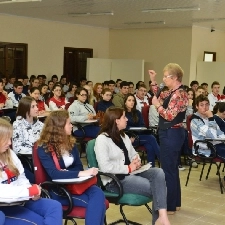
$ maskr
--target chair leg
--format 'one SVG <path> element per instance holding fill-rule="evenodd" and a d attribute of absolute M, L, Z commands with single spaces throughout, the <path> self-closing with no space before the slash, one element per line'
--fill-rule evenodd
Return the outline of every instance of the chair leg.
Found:
<path fill-rule="evenodd" d="M 189 179 L 192 168 L 192 162 L 190 163 L 189 172 L 188 173 L 186 182 L 185 186 L 187 186 Z"/>
<path fill-rule="evenodd" d="M 105 214 L 104 220 L 104 224 L 107 225 L 106 215 Z"/>
<path fill-rule="evenodd" d="M 221 194 L 223 194 L 223 187 L 224 189 L 222 181 L 220 174 L 220 170 L 221 164 L 217 165 L 216 163 L 217 169 L 217 174 L 219 178 L 219 182 L 220 186 Z"/>
<path fill-rule="evenodd" d="M 206 164 L 207 163 L 203 162 L 203 166 L 201 172 L 199 181 L 200 180 L 201 181 L 203 174 L 204 168 Z"/>
<path fill-rule="evenodd" d="M 152 209 L 147 205 L 149 204 L 145 204 L 146 207 L 151 214 L 152 214 Z"/>
<path fill-rule="evenodd" d="M 211 170 L 212 162 L 211 162 L 209 166 L 208 171 L 206 177 L 206 181 L 208 178 L 209 174 Z"/>
<path fill-rule="evenodd" d="M 120 212 L 123 218 L 125 223 L 127 224 L 125 225 L 129 225 L 129 224 L 128 220 L 127 220 L 122 208 L 123 206 L 124 205 L 120 205 Z"/>

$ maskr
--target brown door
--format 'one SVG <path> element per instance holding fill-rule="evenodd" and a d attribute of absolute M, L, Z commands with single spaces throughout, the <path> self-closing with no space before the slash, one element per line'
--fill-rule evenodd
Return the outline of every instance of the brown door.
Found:
<path fill-rule="evenodd" d="M 64 50 L 64 76 L 65 74 L 67 76 L 67 80 L 76 82 L 78 85 L 81 77 L 86 77 L 87 58 L 93 58 L 93 49 L 83 48 L 75 48 L 65 47 Z"/>
<path fill-rule="evenodd" d="M 27 75 L 27 50 L 28 46 L 27 44 L 7 43 L 0 43 L 0 72 L 6 76 L 7 77 L 13 74 L 14 75 L 17 77 L 25 75 Z"/>

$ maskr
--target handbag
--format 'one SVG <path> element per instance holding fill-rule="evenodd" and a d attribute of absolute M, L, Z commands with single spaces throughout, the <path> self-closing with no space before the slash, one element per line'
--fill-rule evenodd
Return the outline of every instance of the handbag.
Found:
<path fill-rule="evenodd" d="M 66 184 L 66 188 L 70 193 L 80 195 L 84 193 L 88 188 L 94 185 L 96 185 L 97 181 L 97 180 L 96 176 L 94 176 L 89 179 L 85 180 L 80 183 Z M 52 146 L 50 146 L 51 152 L 55 165 L 58 170 L 61 170 L 61 168 L 58 161 L 55 151 L 54 151 Z"/>

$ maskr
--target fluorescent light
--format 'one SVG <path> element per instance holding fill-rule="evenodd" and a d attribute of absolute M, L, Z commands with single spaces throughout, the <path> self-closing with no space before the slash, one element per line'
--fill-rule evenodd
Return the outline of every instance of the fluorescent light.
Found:
<path fill-rule="evenodd" d="M 101 16 L 110 15 L 114 15 L 114 13 L 112 12 L 103 12 L 95 13 L 91 13 L 87 12 L 89 13 L 68 13 L 68 15 L 75 16 Z"/>
<path fill-rule="evenodd" d="M 133 25 L 148 24 L 165 24 L 165 21 L 147 21 L 143 22 L 126 22 L 123 24 L 129 25 Z"/>
<path fill-rule="evenodd" d="M 143 13 L 147 13 L 148 11 L 148 13 L 163 12 L 170 12 L 185 11 L 196 11 L 200 10 L 200 7 L 184 7 L 182 8 L 168 8 L 152 9 L 146 9 L 142 10 Z"/>
<path fill-rule="evenodd" d="M 10 1 L 4 1 L 0 2 L 0 4 L 14 3 L 18 3 L 31 2 L 40 2 L 43 0 L 12 0 Z"/>

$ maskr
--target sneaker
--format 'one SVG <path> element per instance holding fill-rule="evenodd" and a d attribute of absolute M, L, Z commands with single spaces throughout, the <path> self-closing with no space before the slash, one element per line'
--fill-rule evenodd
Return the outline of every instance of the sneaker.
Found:
<path fill-rule="evenodd" d="M 186 169 L 186 168 L 181 165 L 180 166 L 179 164 L 178 169 L 182 171 Z"/>
<path fill-rule="evenodd" d="M 189 157 L 188 156 L 187 165 L 189 165 L 190 167 L 191 163 L 193 168 L 197 168 L 198 166 L 197 162 L 193 159 L 194 158 Z"/>

